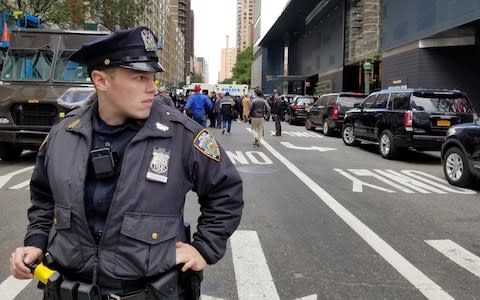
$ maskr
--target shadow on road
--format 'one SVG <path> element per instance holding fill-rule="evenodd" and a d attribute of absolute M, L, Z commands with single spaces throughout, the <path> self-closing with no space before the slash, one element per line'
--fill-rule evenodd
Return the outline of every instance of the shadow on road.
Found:
<path fill-rule="evenodd" d="M 426 152 L 418 151 L 411 149 L 402 152 L 396 160 L 402 161 L 407 163 L 411 163 L 427 165 L 441 165 L 441 159 L 439 151 L 430 151 Z M 379 156 L 380 159 L 381 157 L 379 153 L 378 145 L 374 144 L 360 144 L 359 148 Z"/>
<path fill-rule="evenodd" d="M 19 164 L 34 164 L 36 159 L 37 153 L 36 151 L 24 151 L 19 159 L 12 161 L 4 161 L 0 159 L 0 166 L 7 166 Z"/>

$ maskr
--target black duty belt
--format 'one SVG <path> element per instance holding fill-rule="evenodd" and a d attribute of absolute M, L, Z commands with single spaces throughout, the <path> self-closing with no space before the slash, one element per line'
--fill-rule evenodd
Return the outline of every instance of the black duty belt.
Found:
<path fill-rule="evenodd" d="M 123 294 L 110 294 L 103 296 L 102 297 L 103 300 L 149 300 L 148 295 L 146 290 L 139 290 L 135 291 Z"/>

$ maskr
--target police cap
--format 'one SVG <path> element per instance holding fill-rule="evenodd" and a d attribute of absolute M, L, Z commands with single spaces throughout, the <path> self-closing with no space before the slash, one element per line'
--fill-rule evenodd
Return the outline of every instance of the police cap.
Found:
<path fill-rule="evenodd" d="M 156 51 L 159 49 L 157 45 L 158 39 L 154 33 L 147 27 L 142 26 L 131 29 L 116 31 L 106 36 L 85 44 L 77 51 L 72 54 L 69 60 L 86 65 L 89 71 L 103 69 L 115 66 L 118 66 L 130 69 L 149 72 L 162 72 L 165 70 L 158 61 Z"/>

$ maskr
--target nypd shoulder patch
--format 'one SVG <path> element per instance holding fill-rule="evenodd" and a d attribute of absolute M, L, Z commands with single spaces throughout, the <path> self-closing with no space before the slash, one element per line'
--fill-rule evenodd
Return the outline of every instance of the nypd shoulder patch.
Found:
<path fill-rule="evenodd" d="M 195 147 L 196 148 L 202 153 L 208 157 L 216 161 L 220 161 L 221 157 L 219 145 L 218 144 L 212 135 L 211 135 L 204 129 L 203 128 L 196 136 L 193 143 Z"/>

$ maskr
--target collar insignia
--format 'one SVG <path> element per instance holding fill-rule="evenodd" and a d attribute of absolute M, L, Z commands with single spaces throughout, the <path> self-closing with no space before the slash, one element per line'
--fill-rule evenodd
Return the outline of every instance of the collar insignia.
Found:
<path fill-rule="evenodd" d="M 169 127 L 165 125 L 158 122 L 156 124 L 156 128 L 161 131 L 165 132 L 169 130 Z"/>

